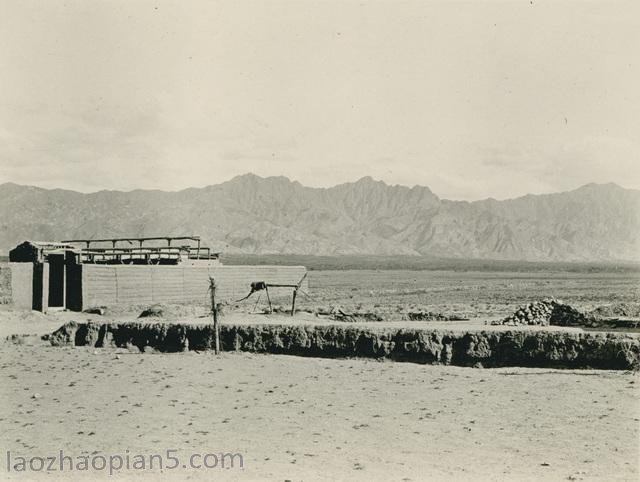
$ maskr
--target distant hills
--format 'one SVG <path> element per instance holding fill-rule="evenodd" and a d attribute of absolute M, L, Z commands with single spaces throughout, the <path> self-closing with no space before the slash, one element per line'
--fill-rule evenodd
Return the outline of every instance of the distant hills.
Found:
<path fill-rule="evenodd" d="M 283 177 L 262 178 L 250 173 L 220 184 L 174 192 L 139 190 L 129 192 L 105 191 L 87 194 L 57 189 L 51 190 L 8 183 L 0 185 L 0 249 L 5 252 L 23 240 L 57 240 L 69 238 L 113 237 L 200 234 L 213 249 L 233 253 L 276 253 L 330 255 L 364 254 L 373 255 L 422 255 L 432 257 L 543 261 L 640 261 L 640 191 L 627 189 L 614 184 L 590 184 L 569 192 L 543 195 L 530 195 L 503 201 L 491 199 L 472 202 L 439 199 L 428 187 L 391 186 L 368 177 L 329 188 L 309 188 Z"/>

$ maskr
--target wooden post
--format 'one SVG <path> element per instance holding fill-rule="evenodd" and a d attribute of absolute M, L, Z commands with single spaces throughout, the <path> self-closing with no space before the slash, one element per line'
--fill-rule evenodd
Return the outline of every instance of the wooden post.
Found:
<path fill-rule="evenodd" d="M 293 318 L 295 311 L 295 305 L 297 293 L 297 288 L 294 288 L 293 292 L 292 303 L 291 315 Z"/>
<path fill-rule="evenodd" d="M 215 348 L 215 354 L 218 355 L 220 351 L 219 334 L 218 311 L 216 303 L 215 296 L 216 286 L 214 278 L 210 277 L 211 307 L 214 324 Z"/>

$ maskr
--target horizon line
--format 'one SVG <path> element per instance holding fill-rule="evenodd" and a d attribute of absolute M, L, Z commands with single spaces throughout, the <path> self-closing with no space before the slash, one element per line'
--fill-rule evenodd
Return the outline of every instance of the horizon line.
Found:
<path fill-rule="evenodd" d="M 116 189 L 102 189 L 95 191 L 80 191 L 73 189 L 44 187 L 33 184 L 23 184 L 11 181 L 0 183 L 0 187 L 8 185 L 40 189 L 46 191 L 61 191 L 85 195 L 90 195 L 108 192 L 115 193 L 151 192 L 178 193 L 190 190 L 201 190 L 222 185 L 244 178 L 257 178 L 261 180 L 283 179 L 292 184 L 297 184 L 307 189 L 320 190 L 328 190 L 347 185 L 353 185 L 363 181 L 368 181 L 378 184 L 382 184 L 388 187 L 397 187 L 411 189 L 421 188 L 426 189 L 440 200 L 458 202 L 500 201 L 504 201 L 522 198 L 528 196 L 541 196 L 559 194 L 571 192 L 590 186 L 610 186 L 629 191 L 640 191 L 639 189 L 625 187 L 615 182 L 589 182 L 567 190 L 536 193 L 526 192 L 514 197 L 500 199 L 492 196 L 471 200 L 461 200 L 446 198 L 442 198 L 432 190 L 430 186 L 419 184 L 411 186 L 396 183 L 392 184 L 380 179 L 375 179 L 370 175 L 363 176 L 353 181 L 347 181 L 324 187 L 308 186 L 283 174 L 279 175 L 263 176 L 250 172 L 236 175 L 224 181 L 214 184 L 208 184 L 201 186 L 191 186 L 176 190 L 166 189 L 159 189 L 137 188 L 128 190 Z"/>

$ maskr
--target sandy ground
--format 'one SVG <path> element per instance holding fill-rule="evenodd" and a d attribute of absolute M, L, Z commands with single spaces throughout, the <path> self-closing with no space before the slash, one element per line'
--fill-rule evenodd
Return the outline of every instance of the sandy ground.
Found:
<path fill-rule="evenodd" d="M 4 410 L 0 417 L 0 477 L 19 480 L 116 478 L 123 479 L 318 480 L 461 480 L 584 480 L 637 480 L 640 472 L 640 377 L 627 372 L 509 368 L 479 369 L 364 360 L 339 360 L 239 353 L 196 353 L 166 354 L 130 352 L 123 349 L 53 348 L 33 336 L 18 344 L 5 341 L 0 345 L 0 403 Z M 14 466 L 18 457 L 72 456 L 111 456 L 166 454 L 167 449 L 175 449 L 180 465 L 174 470 L 116 470 L 111 477 L 106 470 L 34 472 L 7 472 L 7 451 L 11 452 Z M 52 331 L 65 321 L 100 317 L 74 313 L 37 314 L 4 311 L 0 312 L 0 332 L 3 338 L 11 333 L 40 334 Z M 200 469 L 187 466 L 191 454 L 242 453 L 244 467 Z"/>
<path fill-rule="evenodd" d="M 126 478 L 199 478 L 292 480 L 335 479 L 383 480 L 472 479 L 638 480 L 640 407 L 637 376 L 624 372 L 526 369 L 477 369 L 362 360 L 337 360 L 237 353 L 140 354 L 119 350 L 104 350 L 4 344 L 0 353 L 2 380 L 1 452 L 25 457 L 57 455 L 61 449 L 68 456 L 100 453 L 106 455 L 163 453 L 175 448 L 182 464 L 194 453 L 242 452 L 244 469 L 178 469 L 164 471 L 120 470 L 114 476 Z M 108 478 L 107 472 L 55 472 L 50 477 Z M 22 479 L 45 474 L 10 472 L 2 475 Z"/>

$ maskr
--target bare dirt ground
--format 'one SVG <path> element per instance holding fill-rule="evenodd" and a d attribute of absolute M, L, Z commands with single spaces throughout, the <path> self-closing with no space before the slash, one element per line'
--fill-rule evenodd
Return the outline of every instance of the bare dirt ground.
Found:
<path fill-rule="evenodd" d="M 533 272 L 506 272 L 375 270 L 345 270 L 341 271 L 311 271 L 309 277 L 309 286 L 312 299 L 300 297 L 300 307 L 324 305 L 340 305 L 347 311 L 372 309 L 384 312 L 420 309 L 447 314 L 455 313 L 471 318 L 503 317 L 512 313 L 519 305 L 546 298 L 555 297 L 579 309 L 590 310 L 597 306 L 623 302 L 637 303 L 640 298 L 640 278 L 637 273 L 573 273 L 557 271 Z"/>
<path fill-rule="evenodd" d="M 639 469 L 640 377 L 626 372 L 525 369 L 477 369 L 362 360 L 337 360 L 240 353 L 201 353 L 163 354 L 80 348 L 53 348 L 32 337 L 23 344 L 3 343 L 0 353 L 2 414 L 0 420 L 3 478 L 109 478 L 108 471 L 34 473 L 6 473 L 6 451 L 25 457 L 57 455 L 61 449 L 66 456 L 164 453 L 173 448 L 182 465 L 194 453 L 242 452 L 245 468 L 222 469 L 126 470 L 115 471 L 114 478 L 249 479 L 290 480 L 340 479 L 381 480 L 468 479 L 637 480 Z"/>

